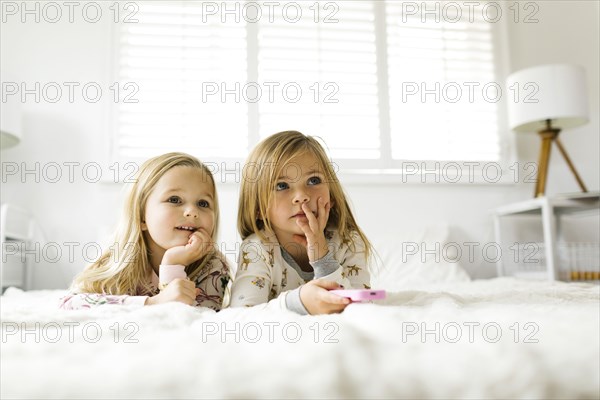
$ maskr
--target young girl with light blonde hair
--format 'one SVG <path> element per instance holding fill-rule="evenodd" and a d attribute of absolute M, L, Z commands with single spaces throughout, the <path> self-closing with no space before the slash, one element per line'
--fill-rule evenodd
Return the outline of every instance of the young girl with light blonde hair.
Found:
<path fill-rule="evenodd" d="M 303 314 L 318 314 L 340 312 L 350 303 L 349 299 L 338 296 L 328 291 L 342 287 L 347 289 L 370 288 L 369 260 L 372 249 L 369 241 L 356 222 L 334 170 L 323 148 L 315 138 L 295 131 L 285 131 L 270 136 L 256 146 L 245 164 L 239 199 L 238 230 L 243 242 L 241 246 L 237 272 L 232 288 L 231 306 L 253 306 L 267 302 L 272 307 L 288 309 Z"/>
<path fill-rule="evenodd" d="M 97 261 L 87 267 L 73 281 L 70 294 L 62 299 L 61 307 L 65 309 L 88 308 L 105 304 L 138 305 L 153 305 L 172 301 L 220 310 L 230 279 L 230 270 L 227 260 L 215 247 L 218 227 L 219 211 L 215 182 L 209 169 L 197 159 L 184 153 L 168 153 L 150 159 L 141 166 L 135 181 L 129 189 L 121 219 L 115 237 L 115 242 L 101 256 Z"/>

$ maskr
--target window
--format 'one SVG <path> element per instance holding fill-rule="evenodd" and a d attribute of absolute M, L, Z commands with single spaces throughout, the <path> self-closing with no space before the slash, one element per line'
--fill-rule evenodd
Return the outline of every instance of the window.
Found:
<path fill-rule="evenodd" d="M 388 73 L 390 93 L 391 139 L 391 155 L 393 159 L 432 160 L 470 160 L 499 161 L 500 151 L 497 102 L 501 99 L 502 88 L 497 84 L 493 42 L 493 15 L 488 16 L 482 12 L 471 12 L 467 3 L 452 2 L 428 4 L 424 2 L 417 14 L 411 3 L 387 2 L 386 16 Z"/>
<path fill-rule="evenodd" d="M 118 104 L 116 148 L 119 157 L 144 159 L 167 151 L 185 151 L 199 156 L 214 155 L 221 157 L 244 157 L 248 146 L 247 131 L 247 107 L 241 102 L 232 101 L 223 103 L 218 95 L 209 95 L 219 89 L 217 82 L 233 83 L 247 81 L 246 27 L 234 21 L 227 23 L 211 20 L 203 21 L 202 4 L 187 2 L 171 2 L 166 4 L 150 2 L 139 3 L 135 17 L 139 22 L 122 24 L 118 36 L 118 80 L 122 83 L 124 97 Z M 124 82 L 131 83 L 128 91 Z"/>
<path fill-rule="evenodd" d="M 242 160 L 259 140 L 281 130 L 293 129 L 322 137 L 334 159 L 346 168 L 398 168 L 406 160 L 471 161 L 503 161 L 502 127 L 498 122 L 501 110 L 498 89 L 500 24 L 493 21 L 493 11 L 473 7 L 472 3 L 372 1 L 300 2 L 173 2 L 137 2 L 136 23 L 120 24 L 117 33 L 117 79 L 122 85 L 124 96 L 116 108 L 116 131 L 113 149 L 118 159 L 143 159 L 167 151 L 187 151 L 207 161 Z"/>
<path fill-rule="evenodd" d="M 260 138 L 279 131 L 293 129 L 322 137 L 330 150 L 330 155 L 335 159 L 378 159 L 380 155 L 379 122 L 377 88 L 377 73 L 374 16 L 374 4 L 370 2 L 327 3 L 318 7 L 305 1 L 302 5 L 302 20 L 290 24 L 290 17 L 280 19 L 274 24 L 263 18 L 258 25 L 258 81 L 280 82 L 285 85 L 297 86 L 303 94 L 297 103 L 283 99 L 258 105 Z"/>

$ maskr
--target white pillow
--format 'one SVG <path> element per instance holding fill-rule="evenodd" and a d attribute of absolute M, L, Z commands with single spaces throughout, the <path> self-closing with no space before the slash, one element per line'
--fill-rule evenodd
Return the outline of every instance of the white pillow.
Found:
<path fill-rule="evenodd" d="M 423 229 L 417 232 L 400 232 L 375 235 L 368 235 L 376 251 L 377 264 L 373 269 L 371 281 L 373 288 L 392 290 L 414 289 L 431 283 L 448 282 L 463 282 L 470 281 L 470 278 L 457 259 L 456 245 L 452 244 L 449 235 L 450 230 L 448 224 L 437 224 Z"/>

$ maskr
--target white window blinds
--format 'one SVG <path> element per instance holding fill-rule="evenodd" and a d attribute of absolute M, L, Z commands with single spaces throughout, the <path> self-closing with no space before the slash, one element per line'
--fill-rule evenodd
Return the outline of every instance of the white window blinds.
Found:
<path fill-rule="evenodd" d="M 205 159 L 243 159 L 259 140 L 281 130 L 297 130 L 324 138 L 332 158 L 344 161 L 343 166 L 394 168 L 403 160 L 501 160 L 501 145 L 498 112 L 497 27 L 482 15 L 481 7 L 472 13 L 456 2 L 343 1 L 331 2 L 281 2 L 273 8 L 273 2 L 208 2 L 218 7 L 207 9 L 206 2 L 174 1 L 169 3 L 138 2 L 137 24 L 120 24 L 117 33 L 117 74 L 119 82 L 135 84 L 137 103 L 120 101 L 117 105 L 115 152 L 121 158 L 145 158 L 168 151 L 183 150 Z M 438 20 L 432 15 L 406 8 L 407 3 L 434 10 L 437 3 L 442 17 Z M 462 17 L 453 22 L 457 7 L 461 7 Z"/>
<path fill-rule="evenodd" d="M 297 92 L 294 88 L 301 88 L 302 94 L 296 103 L 293 99 L 271 102 L 262 102 L 259 107 L 260 138 L 282 130 L 293 129 L 319 136 L 324 139 L 333 158 L 375 159 L 380 157 L 380 151 L 374 13 L 373 2 L 345 2 L 322 3 L 317 6 L 311 2 L 300 2 L 303 17 L 296 23 L 289 17 L 281 17 L 272 23 L 262 19 L 258 27 L 258 81 L 279 82 L 283 85 L 288 84 L 292 94 Z"/>
<path fill-rule="evenodd" d="M 245 82 L 247 78 L 246 57 L 246 27 L 234 21 L 229 23 L 203 17 L 202 3 L 182 1 L 173 3 L 138 2 L 139 10 L 134 17 L 140 22 L 121 25 L 118 46 L 118 74 L 120 82 L 133 82 L 140 89 L 133 97 L 139 101 L 135 103 L 120 101 L 118 110 L 117 145 L 119 156 L 144 158 L 169 151 L 185 151 L 201 157 L 244 157 L 248 146 L 247 135 L 247 107 L 242 101 L 221 101 L 222 90 L 234 88 L 236 83 Z"/>
<path fill-rule="evenodd" d="M 388 1 L 386 5 L 388 66 L 391 116 L 391 151 L 393 159 L 424 160 L 500 160 L 500 151 L 497 102 L 501 100 L 495 67 L 493 29 L 495 16 L 492 10 L 484 9 L 481 2 L 476 9 L 475 3 L 439 2 L 408 3 Z"/>

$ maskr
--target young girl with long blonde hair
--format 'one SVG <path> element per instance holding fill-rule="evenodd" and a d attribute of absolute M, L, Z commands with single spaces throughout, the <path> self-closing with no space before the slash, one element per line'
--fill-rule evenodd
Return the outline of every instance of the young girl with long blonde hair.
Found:
<path fill-rule="evenodd" d="M 263 303 L 305 314 L 316 314 L 340 312 L 350 303 L 349 299 L 338 296 L 327 290 L 335 289 L 370 288 L 369 260 L 372 249 L 371 244 L 356 222 L 334 170 L 323 148 L 315 138 L 295 131 L 285 131 L 270 136 L 256 146 L 245 164 L 239 199 L 238 230 L 243 242 L 241 246 L 237 272 L 232 288 L 231 306 L 253 306 Z"/>
<path fill-rule="evenodd" d="M 62 299 L 61 307 L 65 309 L 88 308 L 105 304 L 140 305 L 151 305 L 175 301 L 220 310 L 230 279 L 230 270 L 227 260 L 215 247 L 219 216 L 218 200 L 214 179 L 207 167 L 195 158 L 184 153 L 168 153 L 148 160 L 139 169 L 136 180 L 129 189 L 120 223 L 116 232 L 114 244 L 95 262 L 87 267 L 73 281 L 70 294 Z"/>

